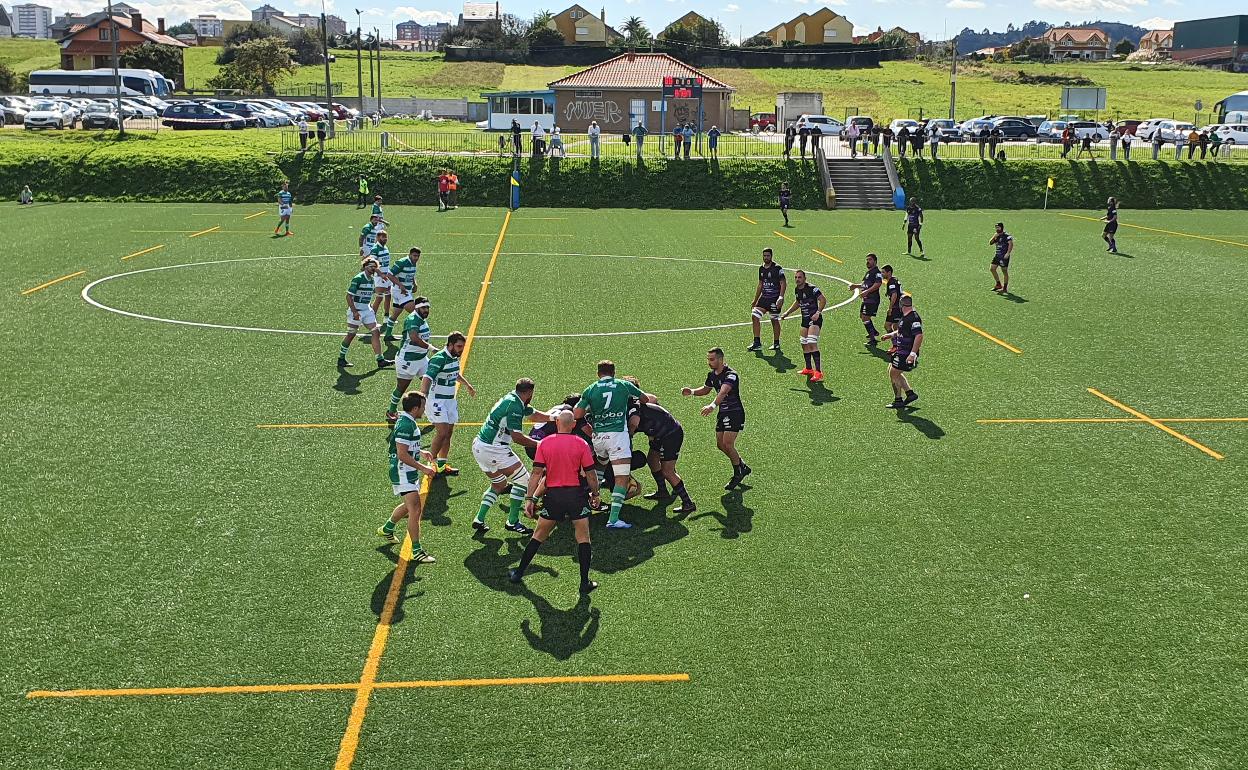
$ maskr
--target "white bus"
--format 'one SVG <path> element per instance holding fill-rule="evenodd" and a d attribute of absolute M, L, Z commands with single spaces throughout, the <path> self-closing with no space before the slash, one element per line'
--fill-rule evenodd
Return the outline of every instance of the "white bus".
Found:
<path fill-rule="evenodd" d="M 117 90 L 114 72 L 110 67 L 90 70 L 44 70 L 31 72 L 29 78 L 29 93 L 33 95 L 115 95 Z M 160 73 L 145 69 L 123 69 L 119 70 L 121 81 L 121 95 L 126 96 L 146 96 L 167 97 L 172 94 L 173 84 Z"/>

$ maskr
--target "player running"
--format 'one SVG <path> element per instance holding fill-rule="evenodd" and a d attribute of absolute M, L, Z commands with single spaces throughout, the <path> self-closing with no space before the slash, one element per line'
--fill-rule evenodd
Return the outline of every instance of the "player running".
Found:
<path fill-rule="evenodd" d="M 436 459 L 437 473 L 447 476 L 457 476 L 460 472 L 448 463 L 452 435 L 458 420 L 457 385 L 462 384 L 472 396 L 476 396 L 475 387 L 460 374 L 460 358 L 466 345 L 466 338 L 463 333 L 456 331 L 448 335 L 445 348 L 432 356 L 421 381 L 421 391 L 433 400 L 428 416 L 436 432 L 430 448 Z"/>
<path fill-rule="evenodd" d="M 289 186 L 289 181 L 283 181 L 281 189 L 277 195 L 277 199 L 279 211 L 279 223 L 274 231 L 274 235 L 278 235 L 282 228 L 285 227 L 285 235 L 288 236 L 292 234 L 290 230 L 290 221 L 293 210 L 293 195 L 290 191 Z"/>
<path fill-rule="evenodd" d="M 378 234 L 385 229 L 381 222 L 381 217 L 376 215 L 371 215 L 368 223 L 361 229 L 361 233 L 359 237 L 359 245 L 361 256 L 366 257 L 370 255 L 372 249 L 376 244 L 378 238 Z"/>
<path fill-rule="evenodd" d="M 860 308 L 860 318 L 867 333 L 866 345 L 875 345 L 877 341 L 878 331 L 873 322 L 873 318 L 877 315 L 880 303 L 880 290 L 883 283 L 883 275 L 877 267 L 877 256 L 873 253 L 869 253 L 866 257 L 867 271 L 861 284 L 849 287 L 851 294 L 856 287 L 860 292 L 860 297 L 862 301 Z"/>
<path fill-rule="evenodd" d="M 408 255 L 393 262 L 390 267 L 391 280 L 390 293 L 390 310 L 382 325 L 385 341 L 394 341 L 393 328 L 404 309 L 410 314 L 413 310 L 413 293 L 417 288 L 416 275 L 421 253 L 419 248 L 414 247 L 409 250 Z"/>
<path fill-rule="evenodd" d="M 990 266 L 990 271 L 994 278 L 995 283 L 993 291 L 1004 294 L 1008 293 L 1009 271 L 1009 263 L 1014 247 L 1013 236 L 1005 232 L 1003 223 L 997 222 L 995 235 L 990 239 L 989 244 L 995 246 L 995 253 Z M 999 266 L 1002 273 L 999 277 L 997 270 Z"/>
<path fill-rule="evenodd" d="M 895 331 L 902 316 L 900 301 L 903 293 L 900 281 L 896 278 L 892 265 L 885 265 L 882 269 L 885 288 L 885 294 L 888 304 L 885 321 L 885 327 L 887 332 Z"/>
<path fill-rule="evenodd" d="M 389 441 L 390 478 L 394 494 L 402 499 L 387 520 L 376 532 L 390 543 L 399 543 L 400 539 L 395 531 L 398 522 L 406 517 L 408 521 L 408 534 L 411 541 L 412 555 L 411 562 L 418 564 L 435 563 L 436 559 L 425 551 L 420 540 L 420 526 L 422 509 L 420 473 L 432 477 L 435 472 L 433 467 L 422 462 L 421 459 L 430 459 L 430 454 L 420 449 L 420 430 L 416 420 L 424 413 L 425 397 L 416 391 L 404 394 L 402 405 L 403 410 L 392 430 Z"/>
<path fill-rule="evenodd" d="M 370 252 L 370 256 L 378 261 L 378 274 L 375 279 L 375 291 L 372 307 L 374 314 L 380 314 L 382 318 L 388 319 L 391 308 L 391 292 L 395 283 L 391 276 L 391 255 L 388 246 L 388 233 L 384 230 L 377 232 L 377 239 Z M 384 303 L 384 311 L 381 310 Z"/>
<path fill-rule="evenodd" d="M 376 276 L 378 275 L 378 263 L 376 259 L 369 257 L 362 262 L 362 269 L 349 283 L 346 294 L 348 331 L 342 343 L 337 363 L 338 368 L 348 368 L 353 366 L 346 358 L 350 345 L 354 339 L 360 326 L 364 326 L 371 332 L 370 343 L 375 354 L 377 367 L 381 368 L 392 365 L 393 361 L 385 358 L 382 353 L 379 329 L 373 309 L 370 305 L 373 296 Z"/>
<path fill-rule="evenodd" d="M 648 402 L 654 399 L 632 383 L 615 377 L 616 365 L 608 360 L 602 360 L 597 367 L 598 380 L 584 389 L 574 412 L 576 419 L 589 416 L 593 429 L 593 448 L 596 456 L 610 463 L 614 479 L 607 528 L 630 529 L 630 524 L 620 519 L 620 512 L 629 488 L 628 480 L 631 476 L 632 447 L 627 425 L 628 399 L 633 398 Z"/>
<path fill-rule="evenodd" d="M 530 404 L 536 388 L 532 379 L 523 378 L 518 380 L 513 391 L 496 402 L 472 444 L 472 453 L 479 466 L 489 479 L 490 485 L 484 493 L 479 510 L 472 523 L 472 528 L 483 533 L 490 529 L 485 522 L 486 516 L 499 497 L 510 489 L 510 503 L 506 530 L 522 534 L 530 534 L 532 530 L 520 523 L 519 519 L 531 475 L 512 448 L 512 442 L 531 448 L 537 447 L 538 442 L 523 433 L 523 420 L 529 416 L 539 423 L 551 420 L 549 413 L 537 412 Z"/>
<path fill-rule="evenodd" d="M 415 299 L 413 303 L 413 311 L 404 322 L 402 345 L 396 356 L 396 369 L 397 383 L 392 395 L 386 417 L 388 422 L 394 422 L 397 418 L 397 408 L 401 398 L 408 389 L 412 381 L 420 381 L 427 370 L 431 348 L 430 342 L 431 332 L 427 320 L 431 310 L 429 299 L 422 296 Z"/>
<path fill-rule="evenodd" d="M 925 257 L 923 245 L 921 241 L 920 234 L 922 228 L 924 213 L 917 201 L 912 199 L 907 206 L 904 226 L 907 234 L 907 254 L 912 256 L 912 246 L 917 243 L 921 258 Z"/>
<path fill-rule="evenodd" d="M 791 206 L 791 199 L 792 193 L 787 182 L 783 182 L 780 187 L 779 192 L 779 200 L 780 210 L 784 219 L 784 227 L 789 227 L 790 225 L 788 212 Z"/>
<path fill-rule="evenodd" d="M 763 263 L 759 268 L 759 278 L 754 299 L 751 305 L 751 316 L 753 335 L 753 343 L 746 349 L 752 353 L 762 350 L 760 335 L 760 325 L 764 312 L 770 315 L 774 341 L 771 350 L 779 351 L 781 347 L 780 313 L 782 300 L 787 291 L 787 280 L 781 267 L 773 261 L 773 253 L 771 248 L 765 248 L 762 252 Z"/>
<path fill-rule="evenodd" d="M 781 321 L 800 308 L 801 316 L 800 341 L 806 365 L 798 374 L 808 376 L 811 382 L 822 382 L 821 355 L 819 348 L 819 339 L 823 322 L 823 312 L 826 306 L 826 297 L 819 288 L 808 282 L 804 270 L 795 270 L 795 298 L 793 303 L 781 317 Z"/>
<path fill-rule="evenodd" d="M 902 297 L 900 301 L 903 313 L 903 317 L 898 328 L 884 336 L 895 340 L 889 367 L 889 374 L 895 398 L 886 408 L 901 409 L 908 406 L 918 399 L 918 395 L 910 386 L 905 374 L 917 367 L 919 353 L 924 337 L 921 318 L 913 308 L 913 298 L 907 295 Z"/>
<path fill-rule="evenodd" d="M 1106 214 L 1103 218 L 1106 224 L 1103 231 L 1102 238 L 1107 244 L 1107 252 L 1116 254 L 1118 253 L 1116 245 L 1116 232 L 1118 228 L 1118 205 L 1114 196 L 1107 199 L 1107 209 Z"/>
<path fill-rule="evenodd" d="M 706 417 L 718 408 L 719 413 L 716 422 L 716 447 L 727 456 L 733 467 L 733 476 L 725 486 L 726 490 L 732 491 L 752 470 L 741 458 L 735 447 L 737 436 L 745 427 L 745 411 L 740 398 L 740 383 L 738 374 L 725 364 L 723 348 L 715 347 L 707 352 L 707 362 L 710 369 L 703 386 L 695 389 L 687 387 L 682 388 L 681 393 L 685 396 L 701 396 L 715 392 L 715 400 L 701 409 L 701 414 Z"/>

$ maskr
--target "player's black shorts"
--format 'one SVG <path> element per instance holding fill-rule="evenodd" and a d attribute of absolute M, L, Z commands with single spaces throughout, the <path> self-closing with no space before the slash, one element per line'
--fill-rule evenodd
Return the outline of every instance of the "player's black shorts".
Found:
<path fill-rule="evenodd" d="M 900 323 L 903 318 L 903 312 L 899 306 L 889 310 L 886 317 L 886 321 L 890 323 Z"/>
<path fill-rule="evenodd" d="M 755 304 L 755 307 L 763 310 L 769 313 L 780 313 L 782 298 L 778 296 L 771 297 L 764 294 Z"/>
<path fill-rule="evenodd" d="M 992 260 L 992 265 L 1008 268 L 1009 264 L 1010 258 L 1009 256 L 994 256 Z"/>
<path fill-rule="evenodd" d="M 1109 234 L 1114 234 L 1118 228 L 1118 223 L 1107 223 L 1104 228 L 1104 233 Z"/>
<path fill-rule="evenodd" d="M 745 426 L 745 413 L 743 409 L 730 411 L 725 411 L 721 409 L 716 418 L 716 432 L 741 432 Z"/>
<path fill-rule="evenodd" d="M 574 521 L 588 517 L 588 495 L 584 486 L 577 487 L 563 487 L 548 489 L 543 500 L 543 509 L 539 517 L 555 522 Z"/>
<path fill-rule="evenodd" d="M 913 234 L 918 235 L 922 227 L 922 224 L 907 224 L 907 232 Z"/>
<path fill-rule="evenodd" d="M 804 328 L 817 327 L 821 327 L 823 323 L 823 317 L 821 313 L 820 316 L 816 321 L 812 316 L 802 316 L 800 325 Z"/>
<path fill-rule="evenodd" d="M 678 460 L 680 451 L 683 445 L 684 435 L 683 428 L 678 428 L 657 439 L 651 439 L 649 449 L 653 452 L 657 452 L 661 461 L 666 462 L 673 462 Z"/>
<path fill-rule="evenodd" d="M 872 317 L 877 315 L 880 302 L 877 300 L 873 302 L 862 302 L 860 309 L 860 314 Z"/>
<path fill-rule="evenodd" d="M 918 360 L 916 359 L 914 364 L 907 363 L 907 358 L 910 352 L 902 352 L 900 351 L 893 354 L 890 361 L 891 366 L 902 372 L 909 372 L 914 370 L 918 365 Z"/>

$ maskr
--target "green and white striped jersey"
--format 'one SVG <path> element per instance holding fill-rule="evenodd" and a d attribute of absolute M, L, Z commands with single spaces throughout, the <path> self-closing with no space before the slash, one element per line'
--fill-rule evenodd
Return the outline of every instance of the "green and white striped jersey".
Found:
<path fill-rule="evenodd" d="M 417 263 L 413 261 L 407 255 L 391 263 L 391 274 L 402 286 L 407 293 L 411 293 L 416 285 Z"/>
<path fill-rule="evenodd" d="M 377 238 L 377 233 L 381 232 L 384 228 L 379 222 L 375 228 L 371 221 L 362 227 L 361 233 L 364 237 L 364 247 L 370 250 L 376 244 Z"/>
<path fill-rule="evenodd" d="M 460 371 L 460 358 L 452 355 L 445 348 L 432 356 L 425 374 L 432 382 L 429 394 L 434 399 L 455 399 L 457 381 Z"/>
<path fill-rule="evenodd" d="M 368 305 L 373 300 L 374 286 L 374 279 L 362 271 L 351 279 L 347 289 L 347 293 L 352 296 L 353 302 L 358 306 Z"/>
<path fill-rule="evenodd" d="M 477 436 L 482 442 L 505 446 L 511 444 L 511 432 L 522 430 L 524 417 L 534 414 L 534 408 L 525 404 L 514 390 L 499 400 L 492 409 Z"/>
<path fill-rule="evenodd" d="M 410 342 L 412 332 L 416 332 L 422 341 L 429 342 L 431 335 L 430 329 L 426 320 L 416 313 L 412 313 L 404 320 L 403 331 L 403 341 L 400 351 L 400 355 L 404 361 L 418 361 L 424 359 L 429 353 L 429 349 L 414 345 Z"/>
<path fill-rule="evenodd" d="M 407 465 L 399 460 L 397 449 L 398 444 L 404 444 L 413 457 L 419 458 L 420 446 L 420 431 L 414 419 L 407 412 L 401 412 L 391 433 L 389 444 L 389 455 L 390 479 L 392 484 L 409 483 L 419 483 L 419 471 L 415 468 Z"/>
<path fill-rule="evenodd" d="M 375 243 L 370 250 L 370 255 L 378 261 L 382 271 L 388 271 L 390 267 L 390 250 L 385 246 L 380 243 Z"/>
<path fill-rule="evenodd" d="M 577 406 L 587 412 L 595 432 L 603 433 L 627 431 L 627 411 L 629 398 L 643 398 L 643 392 L 629 382 L 611 377 L 602 377 L 584 390 Z"/>

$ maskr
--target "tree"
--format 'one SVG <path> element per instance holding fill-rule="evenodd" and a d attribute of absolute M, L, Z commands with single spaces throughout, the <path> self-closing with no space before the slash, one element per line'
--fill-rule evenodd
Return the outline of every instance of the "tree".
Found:
<path fill-rule="evenodd" d="M 892 49 L 893 58 L 906 58 L 913 57 L 916 52 L 916 44 L 914 38 L 898 30 L 892 30 L 882 35 L 878 42 L 881 49 Z"/>
<path fill-rule="evenodd" d="M 189 21 L 167 28 L 166 33 L 171 36 L 174 36 L 182 34 L 197 34 L 194 25 Z"/>
<path fill-rule="evenodd" d="M 687 26 L 681 25 L 679 26 L 669 27 L 663 34 L 663 39 L 668 42 L 679 44 L 691 45 L 696 43 L 697 39 L 692 29 Z"/>
<path fill-rule="evenodd" d="M 234 59 L 235 53 L 238 47 L 246 42 L 269 38 L 282 38 L 281 33 L 266 24 L 253 22 L 244 26 L 235 28 L 225 36 L 223 48 L 216 58 L 216 64 L 225 65 L 231 63 Z"/>
<path fill-rule="evenodd" d="M 295 73 L 298 67 L 292 60 L 292 52 L 284 39 L 267 37 L 262 39 L 249 41 L 236 46 L 234 59 L 215 77 L 208 81 L 209 88 L 234 90 L 271 96 L 275 95 L 277 85 L 281 78 Z"/>
<path fill-rule="evenodd" d="M 0 92 L 5 93 L 14 93 L 19 91 L 18 78 L 12 69 L 5 63 L 0 60 Z"/>
<path fill-rule="evenodd" d="M 1130 40 L 1123 38 L 1117 45 L 1114 50 L 1115 54 L 1126 56 L 1134 52 L 1136 48 L 1134 44 Z"/>
<path fill-rule="evenodd" d="M 176 83 L 183 79 L 183 58 L 182 49 L 174 46 L 149 43 L 145 43 L 122 53 L 119 58 L 119 66 L 127 68 L 146 69 L 155 70 Z"/>
<path fill-rule="evenodd" d="M 554 16 L 549 10 L 541 10 L 536 13 L 531 22 L 526 35 L 529 46 L 537 48 L 562 46 L 566 42 L 561 33 L 552 27 Z"/>
<path fill-rule="evenodd" d="M 709 47 L 722 47 L 728 45 L 728 37 L 722 25 L 717 22 L 709 20 L 699 20 L 692 29 L 696 44 Z"/>
<path fill-rule="evenodd" d="M 652 36 L 650 32 L 640 17 L 632 16 L 627 19 L 622 26 L 623 33 L 630 44 L 648 44 Z"/>
<path fill-rule="evenodd" d="M 322 64 L 324 60 L 321 40 L 319 32 L 313 32 L 307 29 L 299 29 L 288 39 L 287 44 L 293 52 L 293 58 L 299 65 L 313 65 Z"/>
<path fill-rule="evenodd" d="M 771 38 L 764 34 L 759 33 L 742 42 L 741 46 L 744 48 L 760 48 L 769 47 L 773 45 Z"/>

